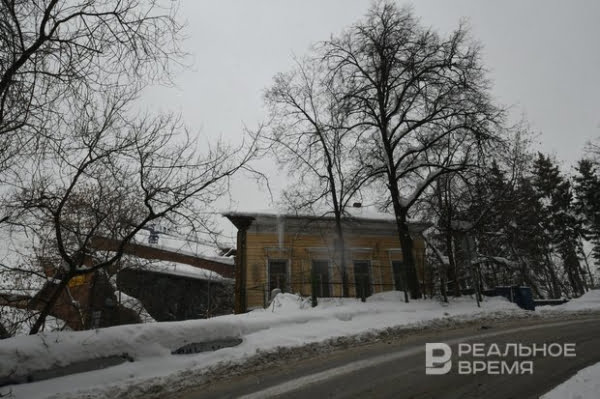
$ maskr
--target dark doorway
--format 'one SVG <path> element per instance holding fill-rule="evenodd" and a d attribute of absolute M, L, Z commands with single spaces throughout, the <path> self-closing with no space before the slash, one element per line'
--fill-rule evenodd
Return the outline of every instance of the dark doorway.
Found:
<path fill-rule="evenodd" d="M 356 293 L 357 298 L 364 298 L 368 297 L 372 294 L 372 290 L 370 274 L 370 261 L 354 261 L 354 270 Z"/>
<path fill-rule="evenodd" d="M 331 297 L 330 285 L 329 266 L 329 261 L 325 260 L 312 260 L 312 285 L 317 297 Z"/>

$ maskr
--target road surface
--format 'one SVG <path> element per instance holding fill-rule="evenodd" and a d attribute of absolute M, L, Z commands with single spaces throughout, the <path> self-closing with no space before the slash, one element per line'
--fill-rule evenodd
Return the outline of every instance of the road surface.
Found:
<path fill-rule="evenodd" d="M 317 356 L 307 360 L 292 361 L 275 364 L 272 369 L 255 372 L 249 371 L 247 375 L 233 377 L 190 389 L 173 397 L 179 399 L 232 398 L 265 398 L 270 397 L 293 398 L 484 398 L 536 398 L 572 376 L 579 370 L 600 361 L 600 318 L 596 316 L 571 320 L 531 321 L 524 320 L 475 326 L 446 331 L 423 332 L 397 340 L 366 345 Z M 505 343 L 540 344 L 561 343 L 576 343 L 576 357 L 539 357 L 518 360 L 533 360 L 533 375 L 459 375 L 455 366 L 447 375 L 425 375 L 425 346 L 426 342 L 444 342 L 450 344 L 455 355 L 458 343 L 463 342 L 491 344 L 496 343 L 503 349 Z M 511 364 L 515 358 L 501 358 Z"/>

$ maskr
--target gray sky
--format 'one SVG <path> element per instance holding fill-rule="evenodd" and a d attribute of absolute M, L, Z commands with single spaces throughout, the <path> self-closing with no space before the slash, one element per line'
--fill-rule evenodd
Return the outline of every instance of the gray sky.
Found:
<path fill-rule="evenodd" d="M 532 130 L 539 133 L 539 150 L 554 154 L 568 166 L 580 157 L 586 141 L 600 136 L 600 0 L 559 1 L 537 0 L 486 1 L 476 0 L 419 0 L 412 3 L 423 24 L 444 33 L 454 29 L 462 17 L 468 19 L 473 37 L 484 45 L 484 63 L 491 71 L 490 76 L 494 82 L 493 93 L 501 104 L 512 106 L 513 120 L 526 116 Z M 328 38 L 364 15 L 370 4 L 369 0 L 218 0 L 212 1 L 182 0 L 181 16 L 187 21 L 185 48 L 193 56 L 193 67 L 176 77 L 177 88 L 156 88 L 148 91 L 143 102 L 158 109 L 180 111 L 188 126 L 206 136 L 223 138 L 234 143 L 240 140 L 243 125 L 256 126 L 265 116 L 261 94 L 277 72 L 290 70 L 292 63 L 292 55 L 304 55 L 311 44 Z M 222 206 L 245 209 L 269 208 L 268 197 L 260 194 L 253 182 L 244 182 L 233 190 L 233 203 Z M 276 190 L 284 184 L 285 178 L 269 172 L 275 169 L 268 161 L 260 164 L 274 177 L 273 183 Z"/>

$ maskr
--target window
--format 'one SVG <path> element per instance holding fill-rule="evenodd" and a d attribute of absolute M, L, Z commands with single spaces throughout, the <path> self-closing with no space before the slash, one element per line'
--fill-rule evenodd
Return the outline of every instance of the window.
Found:
<path fill-rule="evenodd" d="M 313 291 L 317 297 L 330 297 L 331 295 L 330 285 L 329 266 L 329 261 L 325 260 L 313 260 L 312 263 L 311 275 Z"/>
<path fill-rule="evenodd" d="M 358 298 L 367 297 L 372 295 L 372 290 L 370 274 L 370 261 L 354 261 L 354 275 L 355 279 L 356 295 Z"/>
<path fill-rule="evenodd" d="M 287 260 L 269 260 L 268 266 L 269 280 L 269 296 L 273 289 L 279 288 L 283 292 L 287 291 L 288 278 L 287 267 Z"/>
<path fill-rule="evenodd" d="M 404 291 L 405 289 L 406 270 L 402 261 L 393 261 L 392 264 L 393 273 L 394 281 L 394 289 L 400 291 Z"/>

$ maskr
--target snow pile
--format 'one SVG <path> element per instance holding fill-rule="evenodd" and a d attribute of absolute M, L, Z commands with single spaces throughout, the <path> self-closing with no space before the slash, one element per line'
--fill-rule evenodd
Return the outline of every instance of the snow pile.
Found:
<path fill-rule="evenodd" d="M 595 399 L 600 398 L 600 363 L 598 363 L 579 371 L 575 376 L 574 376 L 541 397 L 541 399 Z"/>
<path fill-rule="evenodd" d="M 292 294 L 286 293 L 280 293 L 274 297 L 270 304 L 268 308 L 273 312 L 283 313 L 287 313 L 309 308 L 311 306 L 311 302 L 309 298 L 304 298 L 300 296 Z"/>
<path fill-rule="evenodd" d="M 260 352 L 274 350 L 279 347 L 299 347 L 311 343 L 322 342 L 332 338 L 377 332 L 391 327 L 404 326 L 410 327 L 425 326 L 433 320 L 464 320 L 493 316 L 493 312 L 524 312 L 503 298 L 489 298 L 478 308 L 472 298 L 457 298 L 446 304 L 433 300 L 421 300 L 404 303 L 401 291 L 374 295 L 365 303 L 353 298 L 319 298 L 319 306 L 312 308 L 309 299 L 289 294 L 279 294 L 268 308 L 256 310 L 246 314 L 221 316 L 210 319 L 117 326 L 93 331 L 53 332 L 29 336 L 21 336 L 0 341 L 0 377 L 10 375 L 25 375 L 33 371 L 66 365 L 74 362 L 128 353 L 135 361 L 100 370 L 33 383 L 0 388 L 0 394 L 12 390 L 16 397 L 28 398 L 45 397 L 53 394 L 62 395 L 82 387 L 95 390 L 98 397 L 111 388 L 107 381 L 116 386 L 139 384 L 155 377 L 176 378 L 178 373 L 204 370 L 223 362 L 239 363 Z M 243 341 L 239 346 L 191 355 L 171 355 L 172 351 L 188 343 L 202 342 L 240 337 Z"/>
<path fill-rule="evenodd" d="M 404 302 L 405 298 L 404 292 L 402 291 L 385 291 L 387 292 L 377 293 L 368 298 L 370 302 L 371 301 L 386 302 L 384 301 L 397 302 Z"/>
<path fill-rule="evenodd" d="M 569 311 L 591 309 L 600 309 L 600 288 L 595 290 L 591 290 L 586 293 L 580 297 L 572 300 L 558 307 Z"/>
<path fill-rule="evenodd" d="M 536 309 L 542 312 L 551 311 L 569 311 L 592 310 L 600 310 L 600 289 L 596 289 L 589 291 L 580 297 L 573 299 L 568 302 L 561 305 L 553 306 L 547 306 L 539 307 Z"/>

